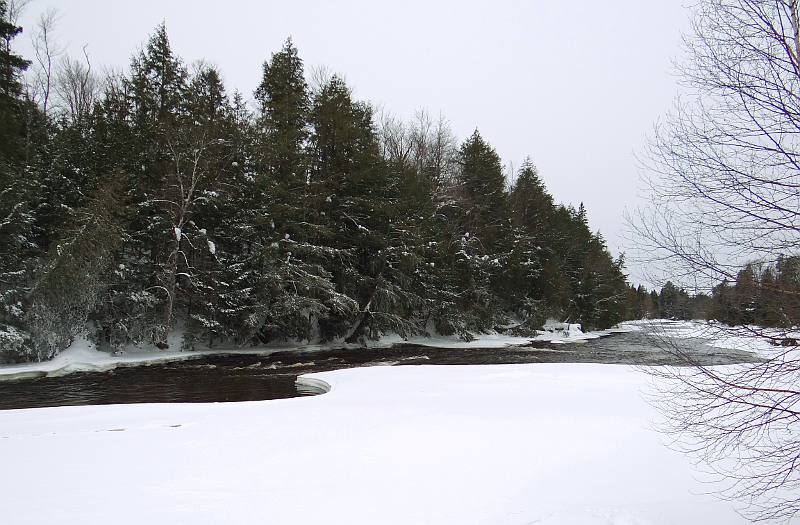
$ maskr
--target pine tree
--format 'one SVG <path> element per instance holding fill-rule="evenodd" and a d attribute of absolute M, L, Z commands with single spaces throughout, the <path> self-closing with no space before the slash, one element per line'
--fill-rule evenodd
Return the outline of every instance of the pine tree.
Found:
<path fill-rule="evenodd" d="M 235 93 L 222 121 L 223 144 L 228 152 L 225 161 L 220 167 L 226 174 L 218 181 L 218 189 L 211 191 L 198 204 L 198 214 L 207 233 L 199 243 L 199 250 L 204 260 L 201 277 L 189 308 L 191 338 L 204 341 L 210 346 L 219 341 L 228 341 L 238 344 L 251 342 L 260 326 L 257 320 L 258 305 L 256 300 L 259 274 L 248 264 L 252 251 L 253 233 L 256 216 L 252 205 L 255 193 L 255 163 L 253 157 L 255 135 L 252 116 L 240 94 Z"/>
<path fill-rule="evenodd" d="M 303 61 L 299 58 L 297 50 L 289 37 L 280 52 L 273 54 L 270 61 L 264 63 L 262 80 L 255 93 L 259 111 L 258 120 L 263 136 L 260 154 L 264 166 L 271 177 L 291 192 L 301 190 L 305 185 L 308 167 L 308 156 L 306 150 L 306 143 L 309 135 L 308 122 L 310 104 L 307 85 L 304 78 Z"/>
<path fill-rule="evenodd" d="M 247 207 L 250 218 L 247 234 L 248 252 L 243 263 L 254 284 L 251 334 L 263 343 L 275 339 L 310 339 L 315 336 L 316 326 L 332 316 L 350 317 L 355 309 L 355 302 L 335 287 L 331 270 L 346 253 L 332 246 L 324 214 L 319 212 L 324 199 L 319 193 L 315 195 L 308 183 L 309 155 L 309 94 L 303 75 L 303 66 L 296 50 L 289 39 L 282 50 L 265 63 L 261 83 L 255 94 L 259 105 L 256 121 L 255 163 L 257 172 Z"/>
<path fill-rule="evenodd" d="M 173 53 L 164 22 L 156 28 L 143 51 L 131 61 L 131 77 L 127 81 L 129 92 L 133 125 L 141 133 L 167 133 L 172 126 L 176 126 L 183 111 L 188 73 L 180 58 Z"/>
<path fill-rule="evenodd" d="M 118 180 L 101 186 L 95 193 L 84 208 L 77 209 L 70 223 L 61 229 L 61 238 L 48 255 L 43 266 L 38 272 L 26 306 L 26 324 L 31 333 L 31 337 L 37 360 L 49 359 L 72 342 L 73 337 L 85 329 L 87 321 L 98 305 L 101 294 L 106 290 L 109 273 L 120 269 L 115 267 L 117 249 L 125 238 L 118 211 L 122 206 L 122 189 Z"/>
<path fill-rule="evenodd" d="M 776 280 L 774 268 L 767 266 L 762 273 L 759 284 L 759 289 L 756 307 L 757 324 L 764 326 L 776 326 L 779 322 L 779 308 L 780 306 L 779 295 L 776 291 Z"/>
<path fill-rule="evenodd" d="M 327 320 L 323 328 L 329 334 L 347 335 L 350 341 L 376 337 L 389 330 L 404 334 L 417 330 L 408 312 L 421 300 L 413 293 L 409 273 L 413 266 L 404 260 L 409 252 L 405 229 L 399 226 L 397 212 L 399 181 L 398 173 L 390 171 L 381 156 L 371 108 L 367 104 L 352 101 L 350 90 L 340 78 L 334 76 L 316 95 L 312 108 L 312 188 L 318 199 L 324 197 L 321 207 L 329 233 L 329 245 L 344 255 L 331 270 L 337 289 L 358 303 L 358 314 L 350 318 L 338 317 Z"/>
<path fill-rule="evenodd" d="M 23 71 L 29 66 L 30 62 L 13 53 L 11 42 L 23 30 L 9 21 L 7 0 L 0 0 L 0 245 L 3 253 L 0 259 L 0 362 L 30 358 L 33 352 L 29 334 L 24 327 L 24 310 L 29 281 L 34 265 L 32 258 L 41 253 L 36 241 L 34 203 L 37 187 L 36 180 L 24 164 L 26 154 L 27 117 L 35 114 L 35 107 L 23 99 L 20 78 Z"/>
<path fill-rule="evenodd" d="M 201 65 L 190 79 L 185 95 L 186 117 L 181 125 L 177 140 L 171 142 L 176 160 L 174 176 L 179 197 L 173 199 L 172 229 L 177 234 L 172 253 L 177 256 L 171 269 L 175 271 L 174 306 L 175 316 L 185 320 L 184 346 L 192 347 L 198 340 L 209 344 L 232 337 L 231 327 L 225 323 L 225 312 L 231 305 L 224 299 L 230 288 L 223 263 L 225 247 L 223 242 L 225 214 L 230 212 L 226 201 L 227 193 L 242 184 L 239 167 L 241 156 L 238 140 L 237 122 L 219 72 L 213 67 Z M 191 159 L 191 169 L 181 173 L 179 158 Z"/>
<path fill-rule="evenodd" d="M 734 287 L 734 302 L 736 310 L 738 314 L 734 324 L 753 324 L 755 321 L 755 316 L 756 304 L 758 300 L 758 285 L 755 270 L 752 264 L 747 264 L 744 269 L 738 272 Z"/>
<path fill-rule="evenodd" d="M 504 177 L 502 165 L 499 157 L 493 148 L 485 142 L 476 129 L 472 136 L 464 142 L 459 151 L 459 159 L 460 167 L 459 180 L 464 211 L 464 222 L 462 226 L 465 232 L 478 239 L 486 253 L 493 253 L 501 241 L 502 235 L 508 224 Z"/>
<path fill-rule="evenodd" d="M 151 342 L 165 347 L 167 335 L 173 324 L 178 290 L 178 267 L 185 239 L 180 229 L 190 220 L 186 208 L 197 197 L 198 183 L 207 172 L 201 162 L 207 159 L 207 143 L 201 135 L 193 134 L 192 123 L 186 118 L 187 82 L 188 75 L 182 61 L 172 52 L 165 26 L 160 24 L 143 50 L 132 60 L 130 77 L 109 83 L 104 102 L 98 138 L 106 138 L 110 146 L 103 152 L 110 171 L 126 177 L 128 208 L 126 221 L 129 239 L 123 246 L 122 259 L 129 263 L 107 295 L 110 304 L 103 309 L 112 316 L 102 321 L 106 328 L 116 327 L 107 338 L 115 344 Z M 123 322 L 113 319 L 113 311 L 127 313 Z"/>
<path fill-rule="evenodd" d="M 495 293 L 503 287 L 498 278 L 507 264 L 508 250 L 506 233 L 509 226 L 505 188 L 505 181 L 499 156 L 476 130 L 461 146 L 458 152 L 458 169 L 454 183 L 450 189 L 452 197 L 444 210 L 453 228 L 449 230 L 449 238 L 444 240 L 449 257 L 445 264 L 451 271 L 447 277 L 451 281 L 450 292 L 456 299 L 453 304 L 445 302 L 451 313 L 440 312 L 436 320 L 437 328 L 445 333 L 453 331 L 463 334 L 468 329 L 479 332 L 489 331 L 504 320 L 503 308 Z"/>
<path fill-rule="evenodd" d="M 548 194 L 531 160 L 527 158 L 520 168 L 514 185 L 509 195 L 509 208 L 511 220 L 509 255 L 503 271 L 501 295 L 506 298 L 509 308 L 522 318 L 523 325 L 529 328 L 539 327 L 550 314 L 547 303 L 544 269 L 547 264 L 549 237 L 554 206 L 552 197 Z"/>
<path fill-rule="evenodd" d="M 0 171 L 6 171 L 4 165 L 16 163 L 23 158 L 23 142 L 25 124 L 24 120 L 25 102 L 23 98 L 21 79 L 22 73 L 30 66 L 31 62 L 14 53 L 11 47 L 11 42 L 22 32 L 22 28 L 13 24 L 9 19 L 8 5 L 7 0 L 0 0 Z M 6 179 L 0 178 L 0 183 L 5 183 Z M 6 188 L 6 183 L 1 185 Z"/>

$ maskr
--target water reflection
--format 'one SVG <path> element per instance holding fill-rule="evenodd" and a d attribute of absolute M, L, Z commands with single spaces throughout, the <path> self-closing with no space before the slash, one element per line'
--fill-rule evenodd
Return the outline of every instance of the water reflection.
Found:
<path fill-rule="evenodd" d="M 69 405 L 176 402 L 219 402 L 265 400 L 318 394 L 322 391 L 312 385 L 296 385 L 297 376 L 306 373 L 353 367 L 381 365 L 450 364 L 462 365 L 560 362 L 583 362 L 649 365 L 680 364 L 668 350 L 661 349 L 645 334 L 635 332 L 615 335 L 581 344 L 539 344 L 521 347 L 452 349 L 432 348 L 413 345 L 403 345 L 382 349 L 341 349 L 337 350 L 280 352 L 269 356 L 235 355 L 206 356 L 184 361 L 143 366 L 119 368 L 109 372 L 76 373 L 65 376 L 0 382 L 0 409 L 11 409 Z M 696 341 L 686 340 L 682 343 L 690 349 L 694 358 L 702 364 L 727 364 L 752 360 L 752 355 L 744 352 L 711 348 Z"/>

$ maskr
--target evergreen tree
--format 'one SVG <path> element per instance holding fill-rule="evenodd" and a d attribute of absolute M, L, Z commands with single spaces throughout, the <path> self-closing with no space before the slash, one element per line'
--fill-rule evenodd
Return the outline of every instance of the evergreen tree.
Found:
<path fill-rule="evenodd" d="M 753 324 L 755 321 L 755 316 L 756 304 L 758 300 L 758 285 L 754 268 L 752 264 L 747 264 L 738 274 L 734 286 L 734 304 L 737 314 L 737 318 L 731 320 L 735 324 Z"/>
<path fill-rule="evenodd" d="M 459 153 L 460 170 L 459 181 L 462 193 L 462 203 L 464 207 L 464 221 L 462 226 L 465 232 L 477 238 L 483 246 L 485 253 L 492 253 L 499 245 L 502 239 L 503 232 L 508 226 L 505 186 L 502 164 L 495 150 L 485 142 L 476 129 L 472 136 L 464 142 Z"/>
<path fill-rule="evenodd" d="M 347 254 L 331 244 L 330 234 L 321 207 L 323 201 L 319 192 L 315 195 L 308 183 L 310 156 L 308 152 L 309 124 L 309 94 L 303 75 L 303 65 L 290 39 L 264 66 L 262 81 L 256 92 L 259 109 L 257 120 L 257 160 L 258 170 L 251 205 L 250 253 L 245 263 L 258 285 L 255 297 L 256 338 L 265 342 L 276 338 L 312 339 L 316 325 L 331 317 L 349 318 L 355 311 L 356 303 L 335 286 L 331 269 Z"/>
<path fill-rule="evenodd" d="M 36 242 L 35 216 L 34 212 L 37 184 L 24 162 L 27 156 L 26 138 L 29 118 L 35 114 L 35 107 L 23 99 L 20 78 L 30 62 L 15 54 L 11 46 L 12 41 L 23 29 L 11 23 L 6 0 L 0 0 L 0 245 L 2 249 L 0 260 L 0 361 L 27 359 L 33 354 L 29 335 L 24 326 L 25 305 L 31 273 L 35 265 L 33 258 L 40 254 L 40 249 Z"/>
<path fill-rule="evenodd" d="M 411 290 L 409 270 L 413 266 L 403 261 L 410 252 L 410 240 L 397 217 L 399 175 L 389 170 L 381 156 L 371 108 L 366 104 L 353 101 L 349 89 L 341 79 L 334 77 L 316 95 L 312 108 L 312 189 L 321 205 L 324 223 L 330 231 L 329 246 L 344 254 L 331 270 L 337 290 L 354 299 L 358 305 L 358 313 L 353 318 L 337 317 L 327 320 L 322 329 L 329 335 L 349 333 L 348 340 L 353 341 L 376 337 L 389 330 L 404 334 L 416 331 L 415 320 L 408 314 L 421 299 Z"/>
<path fill-rule="evenodd" d="M 780 310 L 780 303 L 779 294 L 775 292 L 777 290 L 775 273 L 772 267 L 766 267 L 760 276 L 759 291 L 756 306 L 757 323 L 763 326 L 776 326 L 780 319 L 779 308 Z"/>
<path fill-rule="evenodd" d="M 511 218 L 510 251 L 508 260 L 504 268 L 501 293 L 509 302 L 509 307 L 521 316 L 525 324 L 533 328 L 540 326 L 550 314 L 546 293 L 547 287 L 544 281 L 544 269 L 551 255 L 546 248 L 551 244 L 548 234 L 551 228 L 554 205 L 552 198 L 546 190 L 531 160 L 527 158 L 520 168 L 514 185 L 509 195 L 509 206 Z"/>
<path fill-rule="evenodd" d="M 33 348 L 37 360 L 49 359 L 71 343 L 74 336 L 85 330 L 87 321 L 98 306 L 100 295 L 106 291 L 109 272 L 120 271 L 115 266 L 115 252 L 125 237 L 119 219 L 119 211 L 122 206 L 120 185 L 118 181 L 100 187 L 84 208 L 77 210 L 69 224 L 61 230 L 61 238 L 50 252 L 42 268 L 38 272 L 26 307 L 26 324 L 32 335 Z"/>
<path fill-rule="evenodd" d="M 108 150 L 108 163 L 127 178 L 127 196 L 129 203 L 126 221 L 129 238 L 122 248 L 121 259 L 131 262 L 106 296 L 112 304 L 103 309 L 107 312 L 128 311 L 128 323 L 106 318 L 103 323 L 106 327 L 117 326 L 111 335 L 106 329 L 107 339 L 115 344 L 151 342 L 165 348 L 167 334 L 173 325 L 175 306 L 179 301 L 178 272 L 184 241 L 182 228 L 190 220 L 187 206 L 194 205 L 200 181 L 206 173 L 204 162 L 207 158 L 207 141 L 193 132 L 192 123 L 186 117 L 187 83 L 188 75 L 182 61 L 172 52 L 165 26 L 160 24 L 143 50 L 132 60 L 130 76 L 108 86 L 101 129 L 114 147 Z"/>
<path fill-rule="evenodd" d="M 110 76 L 95 105 L 62 120 L 45 118 L 22 94 L 19 78 L 27 62 L 11 52 L 10 42 L 21 30 L 7 21 L 7 4 L 0 0 L 0 128 L 0 145 L 0 243 L 7 249 L 0 261 L 0 360 L 46 359 L 61 350 L 85 327 L 99 345 L 153 344 L 165 349 L 177 327 L 184 336 L 184 348 L 222 343 L 255 344 L 277 340 L 341 339 L 359 343 L 389 332 L 405 336 L 433 331 L 469 339 L 476 332 L 505 329 L 513 317 L 520 333 L 530 333 L 550 317 L 584 323 L 585 328 L 608 326 L 628 316 L 656 315 L 652 294 L 626 285 L 622 257 L 613 259 L 599 233 L 591 233 L 585 208 L 555 205 L 530 159 L 524 162 L 508 192 L 500 158 L 477 131 L 458 148 L 443 119 L 435 124 L 422 112 L 413 125 L 389 124 L 377 130 L 372 107 L 354 99 L 349 86 L 335 76 L 310 95 L 299 54 L 290 40 L 264 64 L 253 114 L 240 95 L 228 96 L 218 70 L 203 64 L 190 72 L 173 52 L 164 25 L 158 26 L 125 75 Z M 775 323 L 797 318 L 794 306 L 764 293 L 772 278 L 783 289 L 798 280 L 794 259 L 786 258 L 769 274 L 740 279 L 735 288 L 741 299 L 747 281 L 757 311 L 773 303 Z M 699 311 L 681 289 L 672 303 L 662 300 L 662 314 L 685 316 Z"/>
<path fill-rule="evenodd" d="M 297 50 L 289 37 L 280 52 L 273 54 L 270 61 L 264 63 L 261 83 L 255 93 L 259 111 L 258 117 L 260 129 L 263 135 L 260 154 L 264 166 L 269 175 L 281 184 L 281 188 L 291 192 L 301 190 L 305 185 L 308 167 L 308 156 L 306 150 L 306 143 L 309 135 L 308 126 L 309 108 L 310 104 L 308 90 L 304 77 L 303 61 L 299 58 Z"/>
<path fill-rule="evenodd" d="M 30 66 L 31 62 L 14 53 L 10 43 L 22 32 L 22 28 L 13 24 L 9 18 L 9 10 L 7 0 L 0 0 L 0 175 L 8 175 L 3 173 L 8 169 L 7 165 L 19 162 L 23 157 L 23 141 L 25 125 L 24 117 L 25 105 L 23 98 L 21 79 L 22 73 Z M 3 187 L 7 187 L 8 178 L 0 178 Z"/>
<path fill-rule="evenodd" d="M 175 211 L 171 218 L 173 231 L 180 232 L 173 248 L 176 258 L 172 268 L 175 272 L 174 307 L 177 316 L 186 320 L 183 345 L 191 348 L 197 340 L 209 344 L 235 336 L 224 321 L 224 312 L 230 305 L 222 299 L 230 286 L 220 260 L 223 248 L 221 233 L 226 211 L 225 194 L 229 188 L 240 183 L 238 166 L 237 127 L 232 108 L 219 73 L 213 66 L 201 65 L 190 79 L 185 95 L 186 118 L 181 127 L 180 140 L 173 142 L 176 157 L 188 156 L 191 161 L 191 170 L 180 174 L 178 162 L 175 167 L 177 188 L 183 188 L 173 202 Z"/>

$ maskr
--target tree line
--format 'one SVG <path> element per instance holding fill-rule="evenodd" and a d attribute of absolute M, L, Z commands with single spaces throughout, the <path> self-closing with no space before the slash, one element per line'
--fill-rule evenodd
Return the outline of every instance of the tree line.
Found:
<path fill-rule="evenodd" d="M 550 317 L 583 323 L 586 328 L 604 328 L 623 320 L 632 312 L 622 257 L 612 258 L 600 234 L 590 231 L 586 209 L 556 204 L 529 159 L 520 166 L 509 185 L 500 157 L 478 131 L 459 144 L 444 119 L 421 112 L 409 122 L 383 114 L 358 99 L 339 75 L 320 75 L 310 82 L 292 40 L 266 60 L 252 105 L 239 93 L 229 94 L 216 67 L 203 63 L 190 67 L 172 51 L 165 26 L 159 25 L 125 72 L 98 78 L 88 62 L 66 60 L 38 96 L 23 81 L 30 62 L 14 53 L 11 43 L 21 30 L 11 21 L 7 2 L 0 0 L 0 297 L 0 361 L 49 359 L 84 331 L 102 348 L 149 343 L 165 349 L 177 328 L 183 335 L 181 345 L 258 344 L 276 340 L 341 340 L 360 343 L 391 332 L 405 336 L 433 333 L 471 338 L 471 334 L 495 330 L 529 333 Z"/>
<path fill-rule="evenodd" d="M 690 293 L 683 288 L 669 281 L 658 291 L 649 291 L 642 286 L 630 288 L 628 303 L 632 309 L 627 316 L 631 318 L 700 319 L 719 321 L 731 326 L 750 325 L 773 328 L 791 329 L 800 324 L 800 257 L 780 255 L 774 263 L 760 262 L 748 263 L 736 273 L 733 280 L 725 279 L 710 288 L 709 293 Z"/>

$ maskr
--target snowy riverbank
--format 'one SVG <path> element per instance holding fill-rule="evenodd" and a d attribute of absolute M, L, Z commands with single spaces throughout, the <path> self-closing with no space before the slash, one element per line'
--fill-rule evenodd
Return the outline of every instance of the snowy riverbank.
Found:
<path fill-rule="evenodd" d="M 49 361 L 14 365 L 0 365 L 0 379 L 17 379 L 61 375 L 82 371 L 106 371 L 122 366 L 144 365 L 217 354 L 249 354 L 266 355 L 281 351 L 301 350 L 310 351 L 360 346 L 336 342 L 321 344 L 289 344 L 242 348 L 238 347 L 223 347 L 190 351 L 159 350 L 154 347 L 142 349 L 133 348 L 116 354 L 97 350 L 94 344 L 84 338 L 78 338 L 71 346 Z M 385 348 L 395 344 L 411 344 L 436 348 L 499 348 L 515 345 L 526 345 L 532 342 L 569 343 L 589 340 L 615 333 L 636 330 L 635 326 L 624 323 L 618 327 L 603 331 L 583 332 L 577 324 L 550 322 L 534 337 L 518 337 L 501 334 L 476 334 L 474 341 L 466 342 L 456 337 L 435 336 L 431 337 L 420 336 L 406 339 L 390 335 L 371 343 L 365 350 L 372 348 Z M 179 347 L 180 337 L 174 337 L 173 347 Z"/>
<path fill-rule="evenodd" d="M 782 341 L 787 338 L 800 342 L 800 331 L 792 330 L 787 331 L 775 328 L 767 328 L 756 326 L 731 326 L 713 321 L 690 321 L 657 319 L 636 321 L 621 323 L 622 326 L 630 326 L 645 330 L 656 336 L 677 339 L 695 339 L 704 341 L 707 345 L 717 348 L 749 352 L 765 359 L 769 359 L 790 352 L 797 352 L 797 346 L 777 346 L 773 343 Z"/>
<path fill-rule="evenodd" d="M 9 525 L 57 523 L 103 524 L 248 524 L 252 523 L 347 524 L 662 525 L 673 524 L 734 525 L 748 523 L 735 513 L 732 504 L 704 495 L 711 487 L 698 482 L 688 458 L 663 446 L 664 437 L 651 429 L 659 415 L 641 396 L 653 378 L 627 366 L 572 364 L 529 365 L 376 367 L 312 374 L 309 379 L 330 383 L 332 391 L 317 397 L 258 402 L 205 404 L 112 405 L 0 411 L 0 517 Z"/>

